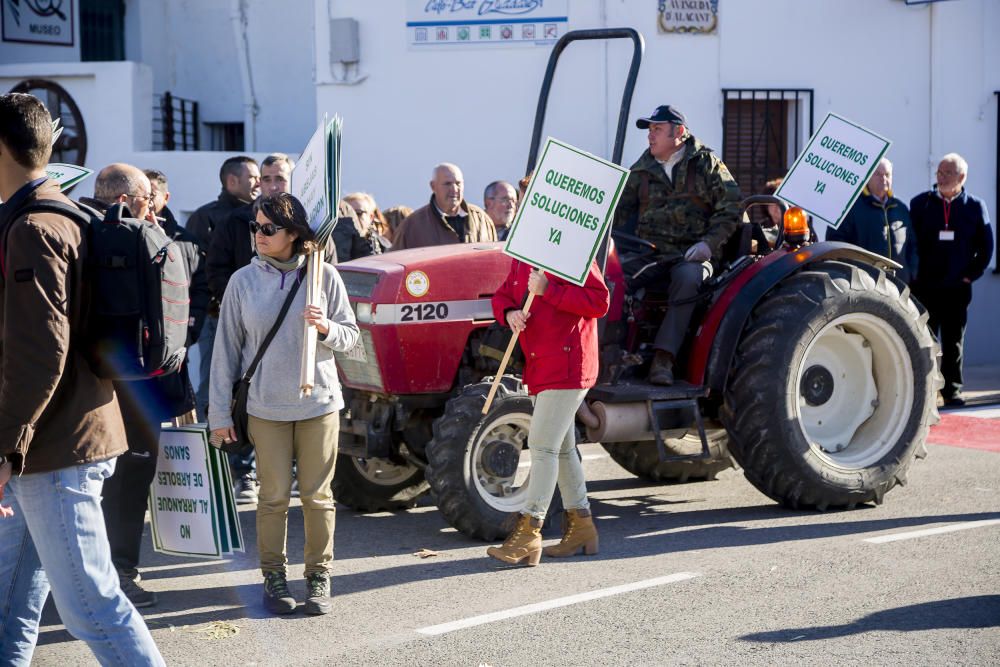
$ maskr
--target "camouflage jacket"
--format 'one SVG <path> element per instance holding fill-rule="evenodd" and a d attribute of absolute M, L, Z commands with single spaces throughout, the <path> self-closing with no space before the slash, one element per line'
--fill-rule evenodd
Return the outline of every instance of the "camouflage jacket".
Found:
<path fill-rule="evenodd" d="M 622 226 L 637 217 L 636 232 L 638 236 L 655 244 L 661 254 L 668 256 L 682 254 L 695 243 L 705 240 L 717 260 L 724 244 L 737 229 L 740 195 L 738 185 L 723 162 L 708 148 L 692 137 L 687 138 L 684 149 L 685 154 L 674 168 L 672 183 L 667 179 L 663 168 L 647 149 L 632 167 L 615 214 L 615 226 Z"/>

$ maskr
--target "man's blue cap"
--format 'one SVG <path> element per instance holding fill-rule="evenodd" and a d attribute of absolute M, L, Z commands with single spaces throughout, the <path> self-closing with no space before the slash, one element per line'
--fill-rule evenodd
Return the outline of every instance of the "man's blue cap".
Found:
<path fill-rule="evenodd" d="M 651 123 L 662 123 L 667 122 L 679 125 L 687 125 L 685 116 L 677 109 L 669 105 L 662 105 L 657 107 L 653 113 L 648 117 L 639 118 L 636 122 L 637 129 L 647 129 Z"/>

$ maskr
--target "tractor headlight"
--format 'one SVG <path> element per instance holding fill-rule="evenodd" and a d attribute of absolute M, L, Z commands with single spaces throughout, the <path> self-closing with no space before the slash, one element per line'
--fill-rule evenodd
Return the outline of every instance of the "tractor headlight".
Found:
<path fill-rule="evenodd" d="M 373 321 L 372 314 L 373 308 L 371 303 L 367 302 L 358 302 L 355 306 L 356 319 L 358 323 L 367 324 L 371 324 Z"/>

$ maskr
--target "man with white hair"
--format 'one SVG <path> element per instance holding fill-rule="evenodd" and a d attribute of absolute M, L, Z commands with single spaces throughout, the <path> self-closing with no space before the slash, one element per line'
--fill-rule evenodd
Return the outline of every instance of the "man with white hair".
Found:
<path fill-rule="evenodd" d="M 919 194 L 911 201 L 910 210 L 918 242 L 919 272 L 914 287 L 915 294 L 929 311 L 929 327 L 939 338 L 942 352 L 941 369 L 945 381 L 942 394 L 946 406 L 960 406 L 965 404 L 961 391 L 963 383 L 962 370 L 963 349 L 968 307 L 972 298 L 972 283 L 982 276 L 993 254 L 993 240 L 987 208 L 984 201 L 967 193 L 964 187 L 968 171 L 967 163 L 958 153 L 949 153 L 942 158 L 936 171 L 936 185 L 932 190 Z"/>
<path fill-rule="evenodd" d="M 441 163 L 435 167 L 430 185 L 432 192 L 430 203 L 415 211 L 401 223 L 393 237 L 393 250 L 458 243 L 492 242 L 497 240 L 496 232 L 492 221 L 484 210 L 464 200 L 464 179 L 461 171 L 455 164 Z"/>
<path fill-rule="evenodd" d="M 827 228 L 826 241 L 838 241 L 851 243 L 898 262 L 903 267 L 896 275 L 908 285 L 916 276 L 918 264 L 917 246 L 909 211 L 902 201 L 893 196 L 892 189 L 893 164 L 883 156 L 859 197 L 837 229 Z"/>

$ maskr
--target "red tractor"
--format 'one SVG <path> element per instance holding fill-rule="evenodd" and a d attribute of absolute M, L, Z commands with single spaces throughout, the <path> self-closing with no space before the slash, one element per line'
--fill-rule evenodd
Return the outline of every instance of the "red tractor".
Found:
<path fill-rule="evenodd" d="M 766 256 L 749 254 L 749 223 L 734 235 L 726 258 L 701 291 L 679 370 L 686 380 L 665 388 L 643 381 L 652 355 L 651 341 L 668 303 L 659 285 L 642 286 L 641 275 L 656 259 L 653 245 L 617 230 L 599 257 L 612 297 L 610 313 L 601 321 L 601 375 L 578 414 L 580 442 L 599 442 L 628 472 L 653 481 L 710 479 L 735 461 L 758 490 L 788 507 L 824 509 L 882 501 L 884 494 L 904 482 L 912 459 L 925 456 L 928 427 L 936 420 L 937 346 L 926 325 L 927 313 L 894 274 L 898 264 L 842 242 L 807 244 L 805 229 L 779 229 L 776 248 Z M 508 271 L 510 260 L 499 243 L 442 246 L 389 253 L 339 265 L 361 328 L 360 344 L 337 359 L 346 393 L 334 494 L 341 504 L 368 511 L 406 508 L 430 489 L 447 521 L 464 534 L 491 541 L 503 537 L 523 504 L 531 458 L 525 455 L 532 404 L 517 375 L 517 364 L 507 370 L 489 413 L 481 415 L 505 332 L 494 323 L 489 299 Z M 571 31 L 554 47 L 540 97 L 528 167 L 534 169 L 549 88 L 560 52 L 575 39 L 631 38 L 634 52 L 620 113 L 613 160 L 620 165 L 626 123 L 642 50 L 642 38 L 632 29 Z M 779 203 L 775 198 L 752 197 L 743 204 Z"/>

